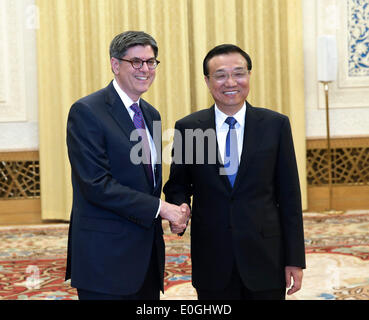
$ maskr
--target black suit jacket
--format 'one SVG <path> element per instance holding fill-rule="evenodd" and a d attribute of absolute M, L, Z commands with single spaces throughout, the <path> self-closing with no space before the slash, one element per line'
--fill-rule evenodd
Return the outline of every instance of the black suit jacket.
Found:
<path fill-rule="evenodd" d="M 68 243 L 68 259 L 66 279 L 71 278 L 71 285 L 82 289 L 109 294 L 126 295 L 135 293 L 141 286 L 148 268 L 153 246 L 157 249 L 162 291 L 163 289 L 164 259 L 165 259 L 163 233 L 160 216 L 155 218 L 159 205 L 162 183 L 162 170 L 160 164 L 156 165 L 155 172 L 157 182 L 155 187 L 150 182 L 143 164 L 134 165 L 130 158 L 130 151 L 137 142 L 130 142 L 130 134 L 136 128 L 111 81 L 107 87 L 77 101 L 70 109 L 67 126 L 67 137 L 68 153 L 72 170 L 73 200 Z M 160 114 L 149 104 L 141 98 L 140 106 L 151 134 L 153 134 L 153 121 L 160 121 Z M 162 146 L 157 145 L 158 156 Z"/>
<path fill-rule="evenodd" d="M 271 110 L 253 107 L 247 103 L 242 155 L 234 187 L 230 185 L 227 176 L 219 174 L 223 164 L 218 160 L 214 162 L 214 147 L 218 151 L 217 143 L 209 146 L 210 139 L 206 139 L 203 149 L 205 164 L 199 164 L 195 162 L 200 150 L 192 149 L 192 154 L 185 148 L 196 141 L 185 142 L 185 129 L 215 130 L 215 114 L 214 107 L 194 113 L 176 122 L 176 134 L 174 140 L 174 146 L 182 144 L 182 160 L 188 163 L 172 163 L 170 173 L 170 177 L 164 188 L 167 201 L 177 204 L 185 202 L 189 204 L 192 196 L 191 240 L 192 280 L 194 287 L 203 290 L 221 290 L 228 284 L 234 263 L 236 263 L 245 286 L 252 290 L 267 290 L 285 287 L 284 266 L 305 267 L 304 239 L 301 200 L 298 174 L 290 125 L 287 117 Z"/>

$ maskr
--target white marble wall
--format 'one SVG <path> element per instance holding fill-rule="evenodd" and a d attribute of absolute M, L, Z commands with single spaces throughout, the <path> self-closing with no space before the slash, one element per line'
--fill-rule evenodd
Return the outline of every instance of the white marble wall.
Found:
<path fill-rule="evenodd" d="M 326 137 L 325 99 L 323 85 L 317 82 L 316 57 L 316 42 L 319 35 L 328 34 L 335 35 L 337 40 L 338 62 L 338 73 L 337 80 L 329 84 L 330 127 L 331 137 L 369 136 L 369 66 L 365 67 L 369 61 L 369 52 L 369 32 L 365 32 L 365 26 L 369 26 L 369 0 L 303 0 L 304 24 L 305 85 L 306 135 L 311 138 Z"/>
<path fill-rule="evenodd" d="M 0 151 L 34 150 L 38 150 L 38 121 L 37 80 L 36 49 L 36 30 L 38 26 L 38 11 L 34 0 L 0 0 Z"/>

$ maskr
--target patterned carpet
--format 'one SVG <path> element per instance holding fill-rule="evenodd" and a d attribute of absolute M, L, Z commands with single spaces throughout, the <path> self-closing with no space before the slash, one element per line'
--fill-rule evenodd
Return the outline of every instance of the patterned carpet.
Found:
<path fill-rule="evenodd" d="M 307 268 L 304 272 L 303 288 L 292 296 L 286 298 L 290 300 L 369 300 L 369 211 L 349 211 L 341 215 L 324 215 L 316 213 L 304 213 L 304 220 L 307 260 Z M 0 300 L 64 300 L 77 299 L 75 288 L 70 287 L 69 282 L 64 282 L 65 262 L 68 224 L 52 224 L 48 225 L 5 227 L 0 227 Z M 183 238 L 170 234 L 168 225 L 164 223 L 167 258 L 166 257 L 165 294 L 160 297 L 164 300 L 196 300 L 196 293 L 191 284 L 191 263 L 189 257 L 190 250 L 188 229 Z"/>

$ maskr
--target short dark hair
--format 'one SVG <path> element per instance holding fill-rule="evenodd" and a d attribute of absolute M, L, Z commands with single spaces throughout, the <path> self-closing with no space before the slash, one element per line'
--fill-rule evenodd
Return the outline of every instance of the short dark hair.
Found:
<path fill-rule="evenodd" d="M 110 58 L 114 57 L 115 58 L 120 58 L 126 55 L 127 50 L 132 47 L 139 45 L 144 46 L 150 45 L 152 48 L 156 59 L 158 55 L 158 47 L 156 42 L 154 38 L 148 34 L 144 32 L 140 31 L 127 31 L 122 33 L 115 36 L 110 45 Z"/>
<path fill-rule="evenodd" d="M 237 46 L 232 44 L 222 44 L 215 47 L 208 52 L 204 59 L 203 64 L 203 72 L 205 76 L 209 76 L 208 64 L 209 60 L 214 57 L 220 55 L 232 53 L 236 52 L 237 53 L 241 54 L 245 59 L 247 63 L 247 67 L 250 72 L 252 68 L 252 62 L 250 57 L 247 53 Z"/>

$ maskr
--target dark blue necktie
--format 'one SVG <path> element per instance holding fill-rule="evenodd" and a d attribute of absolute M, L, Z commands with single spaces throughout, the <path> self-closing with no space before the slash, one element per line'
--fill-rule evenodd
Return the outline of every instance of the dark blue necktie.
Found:
<path fill-rule="evenodd" d="M 229 128 L 226 139 L 226 144 L 224 160 L 224 168 L 229 180 L 232 187 L 233 187 L 236 177 L 238 169 L 239 164 L 238 149 L 237 138 L 237 134 L 235 129 L 235 125 L 238 121 L 232 117 L 228 117 L 225 121 L 229 126 Z"/>
<path fill-rule="evenodd" d="M 131 109 L 134 111 L 133 122 L 136 128 L 139 129 L 139 136 L 140 134 L 143 148 L 144 166 L 145 168 L 148 172 L 148 174 L 152 183 L 154 182 L 153 178 L 153 174 L 151 162 L 151 154 L 149 141 L 146 132 L 146 128 L 144 120 L 143 115 L 139 106 L 137 103 L 135 103 L 131 105 Z"/>

